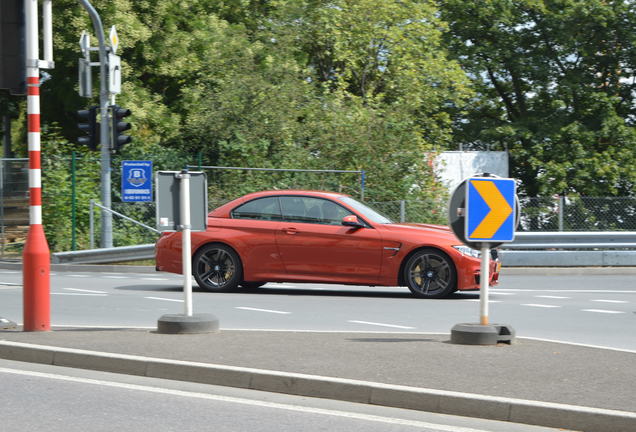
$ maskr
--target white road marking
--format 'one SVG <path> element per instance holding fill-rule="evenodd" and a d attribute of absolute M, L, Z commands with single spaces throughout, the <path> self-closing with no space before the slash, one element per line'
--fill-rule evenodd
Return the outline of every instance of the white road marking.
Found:
<path fill-rule="evenodd" d="M 490 295 L 498 295 L 509 296 L 516 295 L 516 293 L 508 292 L 498 292 L 492 291 L 491 290 Z"/>
<path fill-rule="evenodd" d="M 378 326 L 394 328 L 407 329 L 414 329 L 414 327 L 403 326 L 390 324 L 371 322 L 355 320 L 349 320 L 348 322 L 352 323 L 361 324 L 371 325 Z"/>
<path fill-rule="evenodd" d="M 2 270 L 1 269 L 0 274 L 14 274 L 21 273 L 20 271 L 6 270 Z"/>
<path fill-rule="evenodd" d="M 465 299 L 462 301 L 473 302 L 480 302 L 480 299 Z M 500 303 L 503 301 L 499 300 L 489 300 L 488 303 Z"/>
<path fill-rule="evenodd" d="M 539 298 L 556 299 L 570 299 L 570 297 L 562 296 L 541 295 L 540 295 L 534 297 Z"/>
<path fill-rule="evenodd" d="M 284 410 L 303 413 L 345 418 L 364 421 L 421 428 L 434 429 L 445 432 L 488 432 L 484 430 L 412 420 L 336 410 L 319 408 L 249 399 L 178 390 L 109 381 L 75 377 L 62 375 L 5 368 L 0 368 L 0 372 L 4 373 L 51 379 L 116 388 L 182 397 L 201 399 L 222 402 Z"/>
<path fill-rule="evenodd" d="M 622 304 L 629 303 L 628 301 L 616 300 L 597 299 L 593 299 L 595 300 L 590 300 L 596 302 L 613 303 Z"/>
<path fill-rule="evenodd" d="M 90 275 L 78 274 L 70 274 L 66 276 L 70 277 L 85 278 L 87 278 L 94 277 Z"/>
<path fill-rule="evenodd" d="M 49 294 L 54 295 L 58 295 L 77 296 L 101 296 L 99 297 L 107 296 L 107 294 L 84 293 L 76 293 L 56 292 L 52 292 Z"/>
<path fill-rule="evenodd" d="M 235 309 L 245 310 L 262 312 L 278 314 L 291 314 L 291 312 L 272 310 L 264 309 L 248 307 L 235 307 Z"/>
<path fill-rule="evenodd" d="M 177 302 L 183 302 L 184 300 L 177 299 L 173 299 L 157 297 L 143 297 L 147 299 L 159 300 Z"/>
<path fill-rule="evenodd" d="M 107 294 L 107 292 L 94 290 L 90 290 L 74 288 L 63 288 L 66 290 L 82 292 L 89 293 L 103 294 Z"/>
<path fill-rule="evenodd" d="M 542 308 L 559 308 L 562 306 L 554 305 L 536 304 L 520 304 L 523 306 L 535 307 Z"/>
<path fill-rule="evenodd" d="M 590 312 L 600 313 L 611 314 L 623 314 L 626 312 L 622 311 L 607 310 L 599 309 L 584 309 L 581 311 Z"/>

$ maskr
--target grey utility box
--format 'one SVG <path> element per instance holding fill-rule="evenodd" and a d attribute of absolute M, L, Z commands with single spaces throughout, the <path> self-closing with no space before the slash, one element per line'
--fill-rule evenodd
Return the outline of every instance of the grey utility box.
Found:
<path fill-rule="evenodd" d="M 156 181 L 156 207 L 157 229 L 162 232 L 167 231 L 181 231 L 183 227 L 180 220 L 181 216 L 180 207 L 180 189 L 181 177 L 185 174 L 189 175 L 190 205 L 190 229 L 193 231 L 205 231 L 207 227 L 208 202 L 207 197 L 207 178 L 205 172 L 173 171 L 157 171 L 155 179 Z"/>

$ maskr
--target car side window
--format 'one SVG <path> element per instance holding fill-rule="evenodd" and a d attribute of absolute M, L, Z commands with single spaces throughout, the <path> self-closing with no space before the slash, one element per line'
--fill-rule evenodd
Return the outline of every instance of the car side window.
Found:
<path fill-rule="evenodd" d="M 281 221 L 281 216 L 280 209 L 277 197 L 267 197 L 250 201 L 232 210 L 231 217 L 237 219 L 247 219 L 262 220 Z"/>
<path fill-rule="evenodd" d="M 336 225 L 341 225 L 342 218 L 353 213 L 343 207 L 329 200 L 309 197 L 293 196 L 284 196 L 280 198 L 283 217 L 283 221 Z"/>

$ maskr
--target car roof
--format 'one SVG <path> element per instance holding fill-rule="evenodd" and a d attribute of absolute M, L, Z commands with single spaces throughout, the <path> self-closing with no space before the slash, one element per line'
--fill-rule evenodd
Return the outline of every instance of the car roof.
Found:
<path fill-rule="evenodd" d="M 269 190 L 265 191 L 262 191 L 250 193 L 229 202 L 210 212 L 209 217 L 228 217 L 231 210 L 245 202 L 255 199 L 273 196 L 283 196 L 288 195 L 308 196 L 322 198 L 329 198 L 333 199 L 350 196 L 346 194 L 335 192 L 311 190 Z"/>

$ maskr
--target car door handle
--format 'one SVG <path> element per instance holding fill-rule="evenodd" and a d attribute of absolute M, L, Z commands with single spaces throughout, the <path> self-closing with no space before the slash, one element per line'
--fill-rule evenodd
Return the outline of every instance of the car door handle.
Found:
<path fill-rule="evenodd" d="M 295 228 L 291 227 L 289 228 L 284 228 L 283 230 L 286 234 L 293 235 L 297 234 L 298 232 L 299 231 Z"/>

